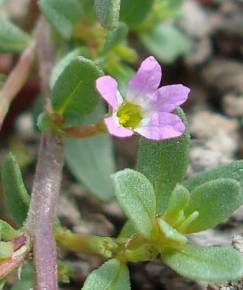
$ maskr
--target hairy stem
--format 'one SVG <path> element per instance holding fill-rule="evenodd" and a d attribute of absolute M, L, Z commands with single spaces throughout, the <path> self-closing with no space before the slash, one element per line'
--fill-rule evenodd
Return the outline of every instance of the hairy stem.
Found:
<path fill-rule="evenodd" d="M 11 72 L 3 86 L 0 91 L 0 130 L 2 126 L 2 125 L 11 103 L 15 97 L 23 87 L 27 81 L 30 73 L 32 64 L 34 57 L 35 47 L 35 43 L 32 41 L 22 54 L 19 59 L 16 65 Z"/>
<path fill-rule="evenodd" d="M 41 139 L 38 162 L 34 181 L 30 206 L 28 217 L 27 224 L 32 236 L 33 244 L 34 261 L 36 276 L 36 290 L 57 290 L 57 285 L 56 253 L 56 248 L 55 241 L 53 237 L 53 220 L 55 216 L 60 187 L 63 163 L 63 150 L 62 141 L 55 139 L 52 135 L 44 134 Z"/>
<path fill-rule="evenodd" d="M 35 290 L 58 290 L 57 282 L 56 249 L 55 240 L 53 236 L 53 221 L 55 217 L 60 188 L 63 164 L 63 147 L 62 140 L 49 134 L 42 134 L 36 171 L 33 186 L 29 211 L 26 226 L 31 234 L 33 242 L 34 263 L 36 276 Z M 48 23 L 40 17 L 35 34 L 36 40 L 40 71 L 42 94 L 44 98 L 46 112 L 50 110 L 50 99 L 49 78 L 54 61 L 54 57 L 51 39 L 51 33 Z"/>

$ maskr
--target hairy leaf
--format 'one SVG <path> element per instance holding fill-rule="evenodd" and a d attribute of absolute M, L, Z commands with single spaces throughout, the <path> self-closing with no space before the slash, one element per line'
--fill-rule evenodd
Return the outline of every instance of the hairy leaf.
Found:
<path fill-rule="evenodd" d="M 95 4 L 96 14 L 98 19 L 103 26 L 109 29 L 113 29 L 117 28 L 119 20 L 120 5 L 120 1 L 122 0 L 95 0 Z"/>
<path fill-rule="evenodd" d="M 82 290 L 130 290 L 129 272 L 127 266 L 124 264 L 115 259 L 113 259 L 106 262 L 100 267 L 89 275 L 83 286 Z"/>
<path fill-rule="evenodd" d="M 115 189 L 115 194 L 120 205 L 138 232 L 145 237 L 149 239 L 152 233 L 153 225 L 154 220 L 156 215 L 156 201 L 154 191 L 152 186 L 148 179 L 145 176 L 138 172 L 130 169 L 125 169 L 125 170 L 118 172 L 112 176 L 114 181 Z"/>
<path fill-rule="evenodd" d="M 173 216 L 177 214 L 180 210 L 185 208 L 187 205 L 189 201 L 190 197 L 190 193 L 185 187 L 178 183 L 172 192 L 172 193 L 169 200 L 168 207 L 166 211 L 166 216 Z"/>
<path fill-rule="evenodd" d="M 230 247 L 204 247 L 191 244 L 186 244 L 182 249 L 176 250 L 171 249 L 166 251 L 162 256 L 163 261 L 170 267 L 178 273 L 188 278 L 201 281 L 214 282 L 222 282 L 230 280 L 236 280 L 242 278 L 243 272 L 243 259 L 242 254 Z"/>
<path fill-rule="evenodd" d="M 235 161 L 229 164 L 204 172 L 194 176 L 188 180 L 184 181 L 183 185 L 188 188 L 189 191 L 193 190 L 196 187 L 206 182 L 214 180 L 220 178 L 230 178 L 235 179 L 235 180 L 240 182 L 243 190 L 243 160 L 238 160 L 240 161 Z"/>
<path fill-rule="evenodd" d="M 238 182 L 233 179 L 220 178 L 212 181 L 207 182 L 197 187 L 192 191 L 190 196 L 190 200 L 187 206 L 184 211 L 187 217 L 195 211 L 199 211 L 199 216 L 186 228 L 185 232 L 189 233 L 202 231 L 215 226 L 226 219 L 230 217 L 235 210 L 243 203 L 243 194 L 241 190 L 239 182 Z"/>
<path fill-rule="evenodd" d="M 188 130 L 181 137 L 173 139 L 156 142 L 147 139 L 141 138 L 139 145 L 137 169 L 149 179 L 153 186 L 155 191 L 157 202 L 157 212 L 161 214 L 164 212 L 167 207 L 170 195 L 176 184 L 181 181 L 186 171 L 188 163 L 189 143 L 190 136 Z M 183 120 L 187 124 L 183 111 L 178 109 L 178 114 Z"/>

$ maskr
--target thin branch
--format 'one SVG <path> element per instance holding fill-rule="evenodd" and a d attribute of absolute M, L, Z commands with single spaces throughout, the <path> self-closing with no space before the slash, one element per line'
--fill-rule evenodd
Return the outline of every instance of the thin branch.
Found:
<path fill-rule="evenodd" d="M 33 243 L 33 249 L 36 278 L 35 290 L 57 290 L 56 246 L 53 234 L 53 221 L 55 217 L 60 188 L 63 164 L 63 146 L 62 141 L 56 137 L 49 134 L 42 134 L 38 158 L 37 167 L 34 179 L 30 206 L 26 226 L 32 235 Z M 40 17 L 35 34 L 39 61 L 42 93 L 44 98 L 46 112 L 50 110 L 50 99 L 49 78 L 54 61 L 54 55 L 52 46 L 51 33 L 48 23 Z"/>
<path fill-rule="evenodd" d="M 30 73 L 34 57 L 35 48 L 35 44 L 33 40 L 20 57 L 20 58 L 8 77 L 1 90 L 0 91 L 0 130 L 11 103 L 16 96 L 23 87 L 27 81 Z"/>

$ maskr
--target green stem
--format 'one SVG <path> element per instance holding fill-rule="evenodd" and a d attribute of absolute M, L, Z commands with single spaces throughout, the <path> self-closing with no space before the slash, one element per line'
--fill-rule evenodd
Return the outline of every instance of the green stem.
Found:
<path fill-rule="evenodd" d="M 144 239 L 137 235 L 132 236 L 131 238 L 125 239 L 118 238 L 118 239 L 106 237 L 102 237 L 90 235 L 85 236 L 73 233 L 71 231 L 61 228 L 57 228 L 55 231 L 55 235 L 56 241 L 58 246 L 77 253 L 89 254 L 94 255 L 98 255 L 108 259 L 114 257 L 124 262 L 130 261 L 133 262 L 147 261 L 152 259 L 157 253 L 153 245 L 145 241 Z"/>
<path fill-rule="evenodd" d="M 55 230 L 55 236 L 58 247 L 59 246 L 68 250 L 73 251 L 78 253 L 82 253 L 94 255 L 98 255 L 102 256 L 106 258 L 111 258 L 117 247 L 117 245 L 114 239 L 106 237 L 101 237 L 90 235 L 85 236 L 73 233 L 71 231 L 61 228 L 59 228 Z"/>

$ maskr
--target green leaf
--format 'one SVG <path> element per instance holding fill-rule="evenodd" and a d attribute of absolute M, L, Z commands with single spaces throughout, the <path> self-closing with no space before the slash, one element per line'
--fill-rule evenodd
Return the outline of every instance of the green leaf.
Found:
<path fill-rule="evenodd" d="M 86 280 L 82 289 L 83 290 L 130 290 L 129 271 L 126 265 L 122 263 L 115 259 L 112 259 L 103 264 L 103 265 L 96 270 L 91 273 Z"/>
<path fill-rule="evenodd" d="M 135 234 L 136 232 L 136 230 L 131 222 L 132 221 L 127 221 L 122 228 L 119 234 L 119 238 L 128 238 Z"/>
<path fill-rule="evenodd" d="M 5 159 L 2 169 L 2 181 L 3 189 L 5 194 L 6 204 L 10 215 L 14 220 L 18 226 L 22 226 L 27 216 L 30 198 L 24 185 L 22 178 L 20 169 L 13 155 L 9 154 Z"/>
<path fill-rule="evenodd" d="M 148 239 L 152 236 L 153 225 L 156 214 L 156 200 L 153 188 L 150 182 L 145 176 L 138 172 L 134 170 L 128 169 L 115 173 L 112 177 L 114 181 L 115 189 L 115 194 L 118 201 L 121 207 L 124 211 L 138 232 L 146 238 Z"/>
<path fill-rule="evenodd" d="M 160 19 L 172 19 L 177 17 L 181 15 L 181 8 L 183 0 L 160 0 L 159 4 L 157 8 L 159 11 Z"/>
<path fill-rule="evenodd" d="M 106 53 L 116 46 L 126 38 L 128 32 L 128 28 L 126 24 L 124 23 L 119 23 L 117 28 L 115 29 L 116 30 L 108 31 L 105 44 L 102 53 Z"/>
<path fill-rule="evenodd" d="M 189 141 L 190 137 L 187 129 L 182 137 L 156 142 L 142 138 L 141 139 L 139 145 L 137 169 L 149 179 L 153 186 L 155 191 L 157 202 L 157 213 L 163 214 L 167 207 L 170 195 L 176 184 L 181 181 L 186 171 L 188 163 L 189 145 Z M 178 108 L 177 113 L 187 126 L 187 122 L 185 116 L 182 110 Z"/>
<path fill-rule="evenodd" d="M 215 226 L 226 219 L 230 217 L 235 210 L 243 203 L 243 193 L 241 190 L 239 182 L 238 182 L 233 179 L 220 178 L 212 181 L 207 182 L 195 188 L 191 193 L 190 200 L 188 205 L 184 211 L 185 215 L 188 216 L 195 211 L 199 211 L 199 215 L 185 230 L 185 232 L 189 233 L 202 231 Z"/>
<path fill-rule="evenodd" d="M 163 248 L 167 247 L 171 247 L 175 248 L 180 247 L 186 243 L 187 242 L 187 238 L 182 234 L 174 228 L 167 223 L 161 218 L 159 219 L 158 220 L 158 224 L 161 231 L 163 235 L 163 238 L 161 246 Z"/>
<path fill-rule="evenodd" d="M 82 14 L 82 6 L 79 0 L 40 0 L 39 3 L 41 11 L 49 22 L 60 35 L 64 38 L 69 39 L 72 35 L 75 24 L 78 22 Z"/>
<path fill-rule="evenodd" d="M 20 280 L 17 281 L 11 288 L 11 290 L 22 290 L 33 289 L 34 287 L 34 274 L 33 267 L 31 263 L 26 263 L 28 264 L 25 264 L 21 272 L 21 276 Z"/>
<path fill-rule="evenodd" d="M 3 18 L 0 18 L 0 53 L 11 52 L 20 52 L 24 50 L 30 41 L 30 39 L 29 35 L 24 32 L 23 31 L 8 20 Z"/>
<path fill-rule="evenodd" d="M 0 280 L 0 290 L 3 290 L 5 285 L 5 280 Z"/>
<path fill-rule="evenodd" d="M 81 55 L 82 50 L 78 48 L 72 51 L 67 54 L 57 63 L 53 69 L 50 80 L 50 87 L 53 88 L 56 82 L 64 70 L 69 64 L 72 60 L 76 59 L 79 55 Z"/>
<path fill-rule="evenodd" d="M 17 231 L 10 226 L 9 224 L 2 220 L 0 220 L 0 240 L 9 241 L 17 237 L 18 235 L 18 231 Z"/>
<path fill-rule="evenodd" d="M 142 34 L 140 34 L 140 38 L 142 42 L 148 51 L 152 54 L 160 61 L 167 64 L 173 63 L 178 57 L 182 57 L 188 54 L 190 50 L 189 42 L 184 34 L 176 28 L 173 24 L 168 24 L 162 23 L 152 28 L 152 31 L 148 31 Z"/>
<path fill-rule="evenodd" d="M 167 250 L 162 256 L 163 261 L 170 267 L 175 271 L 185 277 L 196 280 L 210 282 L 222 282 L 230 280 L 236 280 L 242 278 L 243 274 L 243 261 L 242 254 L 230 247 L 204 247 L 191 244 L 186 244 L 182 249 L 178 250 Z"/>
<path fill-rule="evenodd" d="M 189 201 L 190 197 L 190 193 L 185 187 L 178 183 L 172 192 L 172 193 L 169 200 L 168 207 L 166 211 L 166 221 L 168 218 L 171 219 L 176 216 L 179 212 L 179 211 L 184 209 L 187 205 Z"/>
<path fill-rule="evenodd" d="M 238 160 L 240 161 L 235 161 L 229 164 L 201 173 L 183 182 L 183 185 L 188 188 L 189 191 L 193 190 L 196 187 L 206 182 L 214 180 L 220 178 L 230 178 L 235 179 L 235 180 L 240 182 L 243 191 L 243 160 Z"/>
<path fill-rule="evenodd" d="M 64 117 L 66 126 L 79 125 L 77 124 L 72 124 L 81 118 L 80 117 L 89 113 L 94 109 L 99 99 L 98 95 L 95 88 L 95 81 L 98 77 L 102 75 L 101 70 L 90 60 L 86 59 L 82 57 L 77 57 L 68 64 L 59 77 L 56 82 L 53 89 L 52 98 L 52 104 L 54 112 Z"/>
<path fill-rule="evenodd" d="M 119 20 L 120 6 L 120 1 L 122 0 L 95 0 L 95 4 L 96 14 L 99 21 L 103 26 L 109 29 L 113 29 L 117 28 Z"/>
<path fill-rule="evenodd" d="M 135 28 L 144 21 L 144 20 L 151 10 L 152 7 L 154 2 L 153 0 L 122 0 L 121 3 L 121 20 L 127 24 L 131 28 Z"/>
<path fill-rule="evenodd" d="M 93 137 L 81 138 L 80 139 L 66 138 L 64 147 L 66 164 L 71 172 L 78 181 L 84 184 L 99 200 L 108 201 L 113 197 L 113 184 L 110 175 L 115 172 L 115 164 L 113 152 L 113 146 L 111 137 L 107 134 L 101 134 Z M 103 116 L 105 111 L 103 104 L 99 103 L 96 110 L 82 122 L 87 123 L 91 123 L 96 122 L 99 117 Z"/>
<path fill-rule="evenodd" d="M 13 245 L 11 242 L 4 242 L 0 241 L 0 260 L 2 259 L 6 259 L 11 257 L 12 256 L 14 252 Z"/>

